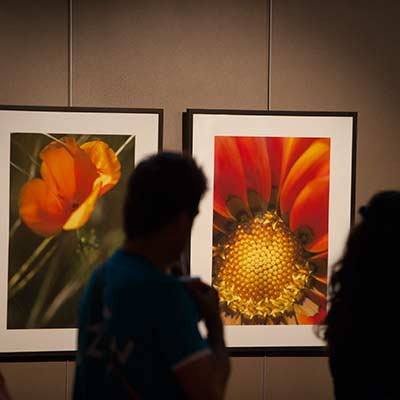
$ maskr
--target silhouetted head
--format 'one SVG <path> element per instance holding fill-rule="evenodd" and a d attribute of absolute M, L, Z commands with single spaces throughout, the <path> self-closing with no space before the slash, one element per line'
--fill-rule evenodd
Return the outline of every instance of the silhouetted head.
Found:
<path fill-rule="evenodd" d="M 389 234 L 391 230 L 398 228 L 396 225 L 400 219 L 400 191 L 384 191 L 378 193 L 373 196 L 367 205 L 360 207 L 359 211 L 362 217 L 362 225 L 371 230 L 381 229 L 385 233 Z"/>
<path fill-rule="evenodd" d="M 192 220 L 198 212 L 199 202 L 206 189 L 206 179 L 202 170 L 198 167 L 193 159 L 177 153 L 167 152 L 162 152 L 145 159 L 137 165 L 129 180 L 124 207 L 124 229 L 128 240 L 148 235 L 173 222 L 182 215 L 186 215 Z"/>
<path fill-rule="evenodd" d="M 374 195 L 368 203 L 359 210 L 362 220 L 352 231 L 348 239 L 344 255 L 342 259 L 335 268 L 330 281 L 330 307 L 326 320 L 327 327 L 323 334 L 329 345 L 334 346 L 340 343 L 355 341 L 362 335 L 367 338 L 369 334 L 378 335 L 383 332 L 381 324 L 395 317 L 398 304 L 398 281 L 400 238 L 399 232 L 400 226 L 400 191 L 383 191 Z"/>

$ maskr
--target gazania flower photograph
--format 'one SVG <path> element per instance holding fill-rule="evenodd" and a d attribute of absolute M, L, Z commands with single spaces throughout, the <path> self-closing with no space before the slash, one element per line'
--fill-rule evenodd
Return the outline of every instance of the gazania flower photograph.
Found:
<path fill-rule="evenodd" d="M 330 139 L 315 137 L 285 137 L 215 136 L 214 141 L 213 225 L 212 283 L 219 293 L 224 323 L 228 325 L 312 325 L 321 323 L 326 315 L 327 297 L 327 285 L 328 235 L 330 176 Z"/>
<path fill-rule="evenodd" d="M 67 328 L 76 326 L 76 311 L 83 286 L 92 270 L 122 243 L 121 216 L 117 205 L 123 200 L 125 183 L 134 165 L 134 137 L 129 135 L 55 134 L 45 133 L 12 133 L 10 153 L 10 209 L 7 329 Z"/>

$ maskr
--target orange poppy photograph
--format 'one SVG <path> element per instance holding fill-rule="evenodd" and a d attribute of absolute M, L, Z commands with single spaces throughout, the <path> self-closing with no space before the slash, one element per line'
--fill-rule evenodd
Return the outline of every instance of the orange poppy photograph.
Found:
<path fill-rule="evenodd" d="M 126 181 L 134 165 L 135 136 L 122 135 L 64 134 L 12 133 L 10 153 L 10 207 L 8 307 L 7 329 L 68 328 L 76 326 L 76 312 L 83 287 L 91 271 L 122 243 L 121 217 L 119 208 L 114 205 L 122 203 Z"/>
<path fill-rule="evenodd" d="M 229 347 L 319 347 L 324 345 L 313 331 L 314 326 L 323 324 L 329 305 L 328 284 L 332 267 L 340 258 L 352 221 L 354 198 L 354 171 L 355 113 L 278 112 L 213 110 L 187 110 L 186 121 L 185 145 L 205 171 L 209 184 L 209 189 L 200 206 L 200 212 L 193 229 L 190 250 L 190 272 L 206 281 L 218 291 L 221 315 Z"/>
<path fill-rule="evenodd" d="M 106 260 L 123 243 L 122 212 L 127 182 L 137 162 L 162 148 L 163 109 L 21 106 L 6 105 L 0 107 L 0 181 L 2 186 L 0 216 L 0 251 L 3 256 L 0 263 L 0 354 L 29 353 L 58 354 L 75 351 L 77 343 L 77 319 L 80 299 L 91 272 Z"/>

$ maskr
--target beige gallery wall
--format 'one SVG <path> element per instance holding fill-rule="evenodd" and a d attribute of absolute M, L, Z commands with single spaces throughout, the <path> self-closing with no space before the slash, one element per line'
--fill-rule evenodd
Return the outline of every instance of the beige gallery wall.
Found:
<path fill-rule="evenodd" d="M 397 21 L 400 14 L 400 3 L 396 0 L 373 1 L 263 0 L 205 0 L 201 2 L 190 0 L 95 0 L 36 0 L 2 0 L 0 8 L 0 104 L 119 107 L 162 107 L 165 113 L 164 144 L 167 149 L 181 149 L 181 112 L 187 108 L 222 108 L 245 109 L 355 111 L 359 112 L 356 175 L 356 206 L 362 204 L 375 190 L 400 187 L 400 137 L 397 125 L 397 111 L 400 105 L 400 61 L 398 53 L 400 34 Z M 333 399 L 326 358 L 322 357 L 269 357 L 248 355 L 233 358 L 233 370 L 226 399 Z M 74 367 L 74 363 L 65 361 L 49 362 L 11 362 L 0 358 L 0 367 L 16 399 L 69 399 Z"/>

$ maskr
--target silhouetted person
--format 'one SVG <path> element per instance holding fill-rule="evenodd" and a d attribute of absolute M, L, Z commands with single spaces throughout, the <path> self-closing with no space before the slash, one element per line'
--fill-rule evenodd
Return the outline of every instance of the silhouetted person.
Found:
<path fill-rule="evenodd" d="M 336 399 L 372 399 L 377 400 L 400 399 L 400 388 L 398 380 L 397 367 L 399 342 L 397 314 L 400 303 L 399 277 L 400 261 L 400 191 L 385 191 L 375 195 L 366 206 L 359 208 L 363 220 L 351 231 L 343 258 L 335 268 L 330 283 L 330 307 L 326 320 L 326 329 L 320 330 L 328 345 L 330 367 L 334 384 Z"/>
<path fill-rule="evenodd" d="M 124 227 L 126 238 L 125 245 L 93 273 L 82 298 L 80 311 L 77 368 L 73 399 L 222 399 L 229 371 L 229 360 L 224 343 L 222 325 L 219 315 L 217 291 L 198 280 L 189 284 L 169 274 L 169 265 L 177 260 L 188 241 L 193 221 L 198 212 L 199 202 L 206 189 L 206 180 L 203 173 L 192 159 L 173 153 L 161 153 L 150 157 L 138 164 L 130 178 L 124 209 Z M 199 319 L 204 320 L 208 332 L 207 339 L 203 339 L 198 330 Z"/>

